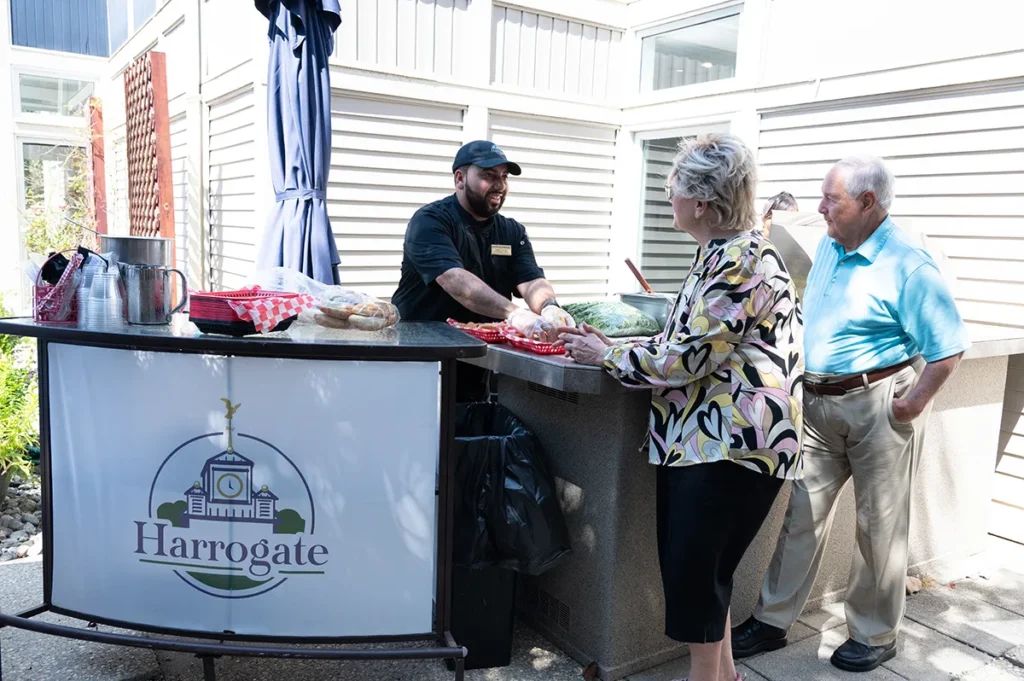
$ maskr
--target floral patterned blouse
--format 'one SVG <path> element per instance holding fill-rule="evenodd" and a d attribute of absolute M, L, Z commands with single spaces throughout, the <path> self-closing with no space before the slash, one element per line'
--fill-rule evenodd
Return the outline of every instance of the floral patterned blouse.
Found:
<path fill-rule="evenodd" d="M 729 239 L 713 240 L 698 255 L 678 295 L 663 333 L 652 338 L 621 343 L 607 349 L 604 367 L 626 387 L 653 388 L 648 447 L 651 464 L 681 466 L 729 460 L 766 475 L 786 479 L 802 478 L 800 453 L 804 360 L 802 354 L 802 318 L 794 286 L 775 246 L 761 234 L 746 232 Z"/>

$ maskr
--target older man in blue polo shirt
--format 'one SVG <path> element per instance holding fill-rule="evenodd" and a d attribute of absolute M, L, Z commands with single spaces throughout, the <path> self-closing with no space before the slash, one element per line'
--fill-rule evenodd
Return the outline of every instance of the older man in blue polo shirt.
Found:
<path fill-rule="evenodd" d="M 783 528 L 754 615 L 732 631 L 733 655 L 738 658 L 786 646 L 788 630 L 802 611 L 814 581 L 831 526 L 835 502 L 847 481 L 853 477 L 857 512 L 857 538 L 845 609 L 850 638 L 832 656 L 832 665 L 848 671 L 870 671 L 896 655 L 896 638 L 904 612 L 912 479 L 930 405 L 971 342 L 946 283 L 932 258 L 893 223 L 887 212 L 893 199 L 893 175 L 878 158 L 854 157 L 842 160 L 825 176 L 819 208 L 829 228 L 818 247 L 803 299 L 805 328 L 804 479 L 794 484 Z"/>

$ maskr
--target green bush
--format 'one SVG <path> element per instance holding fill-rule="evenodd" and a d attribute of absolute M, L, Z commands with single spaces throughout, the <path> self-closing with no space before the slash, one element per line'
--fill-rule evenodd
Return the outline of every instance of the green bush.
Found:
<path fill-rule="evenodd" d="M 26 450 L 38 443 L 38 387 L 34 367 L 26 359 L 30 354 L 18 352 L 26 346 L 27 341 L 22 338 L 0 335 L 0 476 L 8 479 L 15 474 L 25 477 L 31 476 L 32 468 Z M 10 316 L 0 297 L 0 317 Z"/>

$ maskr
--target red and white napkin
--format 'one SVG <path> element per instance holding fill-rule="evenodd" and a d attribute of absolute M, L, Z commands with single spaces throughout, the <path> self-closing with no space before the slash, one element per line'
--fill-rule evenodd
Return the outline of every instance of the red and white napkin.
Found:
<path fill-rule="evenodd" d="M 257 331 L 264 334 L 270 332 L 285 320 L 295 316 L 306 310 L 315 307 L 317 301 L 315 297 L 307 294 L 283 294 L 279 296 L 241 300 L 227 300 L 228 304 L 240 319 L 252 321 Z"/>

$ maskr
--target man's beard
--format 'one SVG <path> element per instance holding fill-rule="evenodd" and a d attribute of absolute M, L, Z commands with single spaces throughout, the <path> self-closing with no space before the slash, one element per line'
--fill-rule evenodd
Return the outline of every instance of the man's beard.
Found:
<path fill-rule="evenodd" d="M 465 192 L 466 199 L 474 215 L 486 218 L 489 218 L 498 213 L 503 205 L 504 198 L 502 195 L 501 200 L 497 206 L 492 206 L 488 199 L 490 195 L 482 194 L 478 194 L 467 185 Z"/>

